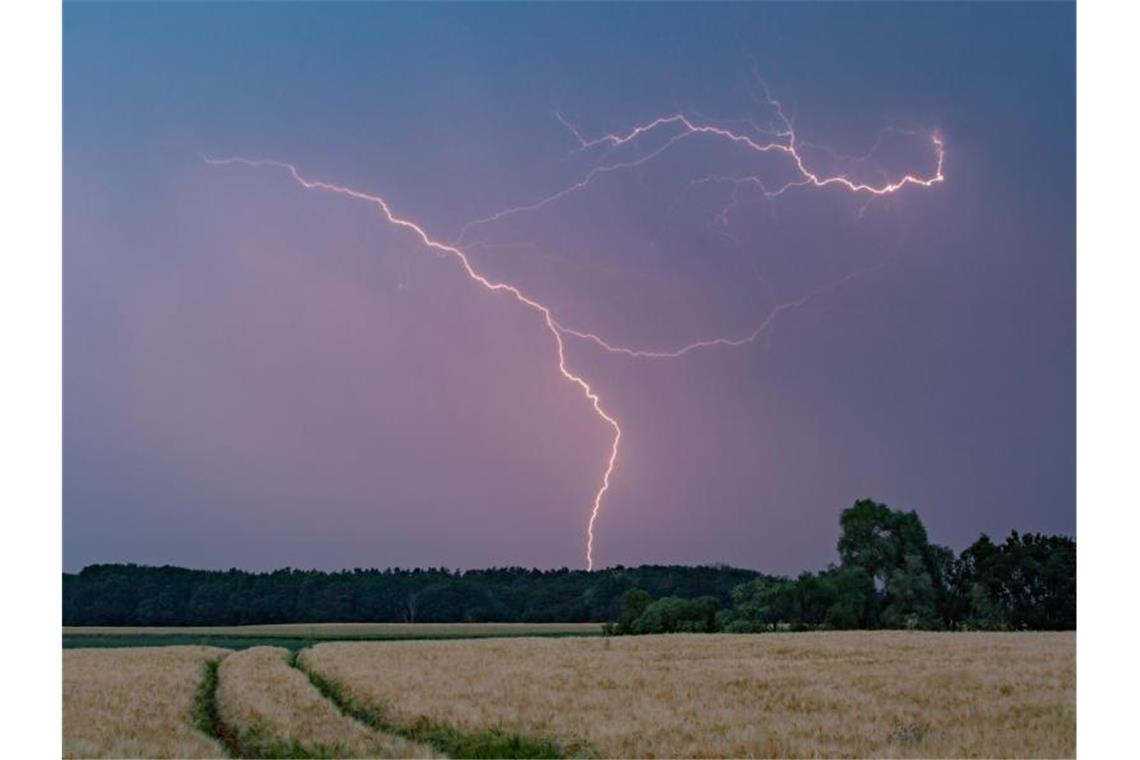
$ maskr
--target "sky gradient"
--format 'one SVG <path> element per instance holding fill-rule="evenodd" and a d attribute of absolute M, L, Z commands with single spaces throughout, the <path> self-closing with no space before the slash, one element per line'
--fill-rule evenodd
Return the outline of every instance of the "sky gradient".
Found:
<path fill-rule="evenodd" d="M 207 164 L 202 155 L 288 160 L 306 176 L 378 195 L 441 242 L 456 240 L 481 272 L 516 285 L 549 307 L 561 324 L 660 350 L 718 335 L 741 336 L 787 302 L 758 342 L 661 360 L 608 355 L 585 341 L 566 340 L 567 365 L 593 386 L 624 431 L 619 458 L 597 524 L 596 565 L 720 562 L 786 574 L 834 560 L 838 512 L 864 496 L 919 512 L 934 540 L 959 550 L 983 532 L 1075 532 L 1075 16 L 1073 4 L 523 5 L 66 4 L 64 16 L 64 569 L 121 561 L 201 567 L 582 566 L 586 523 L 612 433 L 558 370 L 554 342 L 536 313 L 473 284 L 453 259 L 435 254 L 366 203 L 301 187 L 281 168 Z M 468 222 L 550 196 L 607 163 L 636 163 L 668 140 L 667 130 L 618 148 L 581 149 L 567 122 L 588 139 L 674 113 L 742 132 L 775 124 L 755 72 L 782 103 L 814 167 L 875 181 L 933 169 L 930 134 L 946 141 L 945 182 L 877 199 L 838 188 L 794 188 L 772 201 L 730 177 L 759 176 L 778 185 L 791 176 L 788 163 L 703 134 L 679 141 L 648 162 L 594 176 L 588 186 L 539 208 L 464 230 Z"/>

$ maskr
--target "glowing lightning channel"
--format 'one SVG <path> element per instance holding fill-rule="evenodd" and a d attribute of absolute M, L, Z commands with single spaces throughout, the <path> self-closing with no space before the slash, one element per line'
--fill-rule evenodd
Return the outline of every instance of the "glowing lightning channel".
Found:
<path fill-rule="evenodd" d="M 563 377 L 580 388 L 598 416 L 613 429 L 614 436 L 600 486 L 595 494 L 587 527 L 587 542 L 586 561 L 588 571 L 593 569 L 594 525 L 599 514 L 604 496 L 609 489 L 612 474 L 615 468 L 622 432 L 620 425 L 603 407 L 599 396 L 584 379 L 567 369 L 563 336 L 549 308 L 524 294 L 519 288 L 508 283 L 492 281 L 474 269 L 465 253 L 457 247 L 434 240 L 420 225 L 395 215 L 384 198 L 322 181 L 309 180 L 303 177 L 293 164 L 272 160 L 235 157 L 213 158 L 202 156 L 205 162 L 212 165 L 230 165 L 237 164 L 254 167 L 269 166 L 287 170 L 294 180 L 306 189 L 327 191 L 370 203 L 379 208 L 388 223 L 412 231 L 425 246 L 457 260 L 469 278 L 491 292 L 506 292 L 520 303 L 539 313 L 554 340 L 557 351 L 559 371 Z"/>
<path fill-rule="evenodd" d="M 758 177 L 730 178 L 708 178 L 702 181 L 721 179 L 738 182 L 751 182 L 760 186 L 765 196 L 770 199 L 778 197 L 790 188 L 808 185 L 819 187 L 838 185 L 854 193 L 868 193 L 875 196 L 891 194 L 911 184 L 928 188 L 944 181 L 943 169 L 945 154 L 944 143 L 938 135 L 931 135 L 931 141 L 937 156 L 937 166 L 934 174 L 928 177 L 921 177 L 909 174 L 895 181 L 876 186 L 853 181 L 842 175 L 822 177 L 807 170 L 795 148 L 795 137 L 788 123 L 788 145 L 780 148 L 759 145 L 746 136 L 713 127 L 705 128 L 715 134 L 731 135 L 730 139 L 743 142 L 757 150 L 779 149 L 792 156 L 803 177 L 800 181 L 787 182 L 776 190 L 768 190 Z M 606 351 L 635 358 L 664 359 L 678 358 L 699 349 L 718 347 L 738 347 L 755 342 L 783 311 L 800 307 L 812 299 L 866 272 L 860 270 L 830 285 L 807 294 L 799 299 L 777 305 L 768 314 L 751 332 L 740 337 L 717 337 L 699 340 L 671 350 L 655 350 L 619 345 L 606 340 L 595 333 L 577 330 L 555 323 L 556 328 L 568 335 L 589 341 Z M 609 135 L 597 140 L 627 141 L 652 126 L 636 128 L 624 137 Z M 719 216 L 727 224 L 727 207 Z M 500 213 L 500 217 L 518 210 L 512 209 Z M 675 136 L 665 147 L 680 139 Z M 679 118 L 690 124 L 684 116 L 664 118 Z M 661 118 L 650 125 L 662 123 Z"/>
<path fill-rule="evenodd" d="M 754 121 L 748 120 L 756 131 L 775 135 L 776 141 L 764 142 L 722 126 L 696 121 L 683 113 L 660 116 L 622 133 L 609 133 L 593 139 L 586 139 L 577 127 L 555 110 L 555 118 L 568 130 L 578 143 L 578 152 L 602 146 L 615 150 L 661 128 L 671 126 L 679 130 L 653 151 L 635 159 L 595 166 L 576 182 L 534 202 L 505 209 L 486 217 L 468 222 L 461 230 L 457 244 L 474 228 L 517 214 L 539 210 L 574 192 L 584 189 L 597 177 L 610 172 L 642 165 L 655 158 L 686 137 L 702 134 L 714 136 L 758 153 L 778 152 L 790 157 L 799 176 L 771 190 L 758 176 L 728 177 L 706 177 L 693 183 L 728 182 L 738 185 L 748 183 L 758 186 L 766 198 L 775 199 L 792 188 L 808 186 L 818 188 L 835 186 L 855 194 L 864 194 L 875 197 L 893 194 L 910 185 L 929 188 L 944 181 L 945 144 L 936 132 L 929 137 L 936 159 L 935 171 L 927 176 L 907 174 L 893 181 L 886 179 L 878 185 L 850 179 L 846 174 L 824 176 L 808 168 L 799 146 L 828 150 L 834 157 L 850 160 L 867 160 L 878 148 L 886 132 L 915 133 L 894 128 L 882 129 L 870 151 L 863 156 L 846 156 L 798 139 L 795 130 L 780 101 L 772 97 L 767 85 L 757 76 L 769 107 L 773 110 L 782 126 L 774 130 L 761 130 Z M 849 280 L 850 276 L 796 300 L 778 305 L 748 334 L 738 337 L 717 337 L 700 340 L 669 350 L 657 350 L 618 345 L 594 333 L 571 328 L 554 321 L 553 328 L 567 335 L 589 341 L 606 351 L 635 358 L 664 359 L 678 358 L 699 349 L 718 347 L 739 347 L 756 341 L 783 311 L 800 307 L 813 298 Z M 734 189 L 733 203 L 716 217 L 727 225 L 729 211 L 737 205 Z M 855 271 L 854 276 L 867 273 Z"/>
<path fill-rule="evenodd" d="M 674 136 L 657 148 L 644 156 L 618 163 L 598 166 L 591 169 L 578 181 L 558 191 L 535 202 L 526 205 L 510 208 L 483 218 L 471 221 L 464 225 L 455 241 L 455 245 L 462 244 L 468 232 L 475 227 L 497 221 L 505 217 L 520 213 L 539 210 L 574 192 L 585 188 L 598 176 L 624 169 L 632 168 L 645 164 L 663 153 L 674 144 L 687 135 L 683 133 Z M 560 116 L 561 123 L 568 124 Z"/>
<path fill-rule="evenodd" d="M 740 347 L 754 342 L 772 326 L 781 313 L 801 308 L 814 299 L 836 290 L 848 282 L 882 269 L 894 257 L 893 252 L 875 265 L 853 271 L 835 281 L 807 293 L 799 298 L 775 305 L 752 331 L 740 337 L 717 337 L 695 341 L 675 349 L 660 350 L 637 348 L 615 344 L 594 333 L 574 329 L 555 322 L 555 327 L 565 334 L 591 342 L 609 353 L 625 355 L 633 358 L 654 359 L 676 359 L 698 350 L 717 347 Z"/>
<path fill-rule="evenodd" d="M 659 116 L 624 133 L 609 133 L 593 139 L 586 139 L 577 127 L 555 110 L 555 118 L 568 130 L 578 143 L 579 151 L 605 146 L 611 149 L 620 148 L 664 127 L 672 127 L 678 131 L 659 147 L 639 158 L 593 167 L 579 180 L 556 192 L 530 203 L 509 208 L 467 223 L 461 230 L 455 244 L 461 243 L 471 229 L 521 213 L 539 210 L 576 191 L 583 189 L 599 176 L 615 171 L 639 166 L 655 158 L 683 139 L 695 135 L 708 135 L 725 140 L 757 153 L 782 153 L 791 158 L 799 177 L 774 191 L 767 190 L 757 177 L 723 179 L 741 181 L 753 181 L 764 189 L 765 196 L 773 199 L 793 187 L 808 186 L 819 188 L 838 186 L 852 192 L 880 196 L 892 194 L 909 185 L 929 188 L 944 181 L 943 169 L 945 154 L 943 139 L 935 133 L 930 138 L 937 160 L 935 172 L 928 176 L 907 174 L 896 180 L 875 184 L 853 180 L 844 174 L 824 176 L 809 169 L 799 148 L 796 133 L 780 102 L 771 96 L 766 85 L 761 81 L 770 107 L 774 110 L 783 126 L 773 133 L 779 139 L 769 142 L 759 141 L 751 136 L 714 124 L 697 121 L 682 113 Z"/>
<path fill-rule="evenodd" d="M 777 115 L 782 128 L 762 131 L 752 120 L 747 120 L 756 132 L 776 136 L 776 141 L 765 142 L 722 126 L 693 119 L 681 112 L 658 117 L 621 134 L 607 134 L 587 140 L 575 126 L 555 110 L 554 116 L 577 140 L 579 152 L 605 146 L 609 150 L 618 149 L 662 128 L 673 127 L 674 133 L 655 149 L 637 158 L 592 167 L 576 182 L 537 201 L 506 209 L 464 225 L 453 244 L 434 240 L 420 225 L 394 214 L 385 199 L 339 185 L 304 178 L 293 164 L 273 160 L 236 157 L 203 159 L 210 165 L 269 166 L 286 170 L 302 187 L 339 194 L 376 205 L 388 223 L 412 231 L 426 247 L 455 258 L 469 278 L 491 292 L 504 292 L 539 314 L 552 337 L 557 351 L 559 371 L 564 378 L 579 387 L 598 416 L 613 429 L 613 439 L 600 484 L 594 496 L 587 527 L 586 566 L 592 571 L 595 525 L 615 468 L 622 434 L 618 421 L 604 409 L 598 394 L 585 379 L 569 370 L 566 363 L 564 335 L 592 342 L 605 351 L 635 358 L 674 359 L 704 348 L 742 346 L 756 341 L 784 311 L 801 307 L 810 300 L 869 270 L 858 271 L 793 301 L 777 304 L 751 332 L 739 337 L 716 337 L 693 342 L 672 350 L 634 348 L 613 343 L 595 333 L 570 328 L 556 321 L 551 309 L 509 283 L 492 281 L 475 269 L 461 246 L 472 229 L 521 213 L 539 210 L 587 186 L 604 174 L 640 166 L 657 157 L 685 138 L 696 135 L 710 135 L 758 153 L 779 153 L 790 157 L 799 177 L 771 191 L 758 177 L 709 177 L 696 182 L 756 183 L 767 198 L 775 198 L 794 187 L 837 187 L 853 193 L 874 196 L 890 195 L 910 185 L 928 188 L 944 181 L 945 146 L 941 137 L 933 133 L 930 138 L 937 160 L 935 172 L 928 176 L 909 174 L 877 185 L 851 179 L 847 174 L 824 176 L 809 169 L 798 146 L 820 147 L 805 142 L 797 143 L 797 135 L 780 102 L 772 97 L 761 79 L 767 102 Z M 467 244 L 468 250 L 483 244 L 476 242 Z M 728 209 L 721 213 L 726 223 Z"/>
<path fill-rule="evenodd" d="M 801 307 L 815 297 L 835 287 L 831 286 L 808 294 L 798 299 L 776 305 L 752 331 L 746 335 L 738 338 L 720 337 L 695 341 L 676 349 L 666 350 L 639 349 L 611 343 L 597 334 L 578 330 L 556 323 L 556 328 L 566 334 L 592 342 L 607 352 L 624 355 L 635 358 L 664 359 L 675 359 L 697 350 L 719 346 L 728 347 L 739 347 L 753 342 L 763 334 L 783 311 Z"/>

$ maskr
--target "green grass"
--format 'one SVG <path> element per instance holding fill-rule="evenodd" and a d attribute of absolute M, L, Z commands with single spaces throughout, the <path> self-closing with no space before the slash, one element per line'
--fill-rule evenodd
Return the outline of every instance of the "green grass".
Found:
<path fill-rule="evenodd" d="M 195 696 L 194 709 L 194 720 L 196 728 L 221 743 L 231 757 L 244 757 L 242 744 L 236 735 L 222 720 L 218 711 L 216 696 L 220 659 L 206 661 L 203 667 L 203 677 Z"/>
<path fill-rule="evenodd" d="M 71 635 L 65 634 L 62 638 L 63 649 L 87 648 L 156 647 L 182 645 L 199 645 L 238 650 L 258 646 L 270 646 L 286 648 L 295 651 L 317 643 L 310 639 L 291 638 L 193 635 L 188 634 L 160 635 Z"/>
<path fill-rule="evenodd" d="M 302 759 L 351 757 L 351 755 L 338 746 L 327 747 L 322 745 L 309 746 L 301 743 L 295 739 L 287 742 L 274 737 L 261 727 L 254 727 L 242 733 L 241 740 L 241 754 L 235 755 L 235 757 L 271 760 L 279 758 Z"/>
<path fill-rule="evenodd" d="M 63 649 L 80 648 L 110 648 L 191 645 L 209 646 L 237 650 L 258 646 L 273 646 L 297 651 L 321 642 L 342 641 L 384 641 L 507 638 L 533 637 L 552 638 L 600 636 L 602 634 L 578 633 L 503 634 L 490 633 L 486 634 L 438 634 L 304 638 L 292 637 L 266 637 L 231 635 L 167 634 L 132 635 L 96 634 L 88 635 L 64 634 L 62 638 Z"/>
<path fill-rule="evenodd" d="M 400 723 L 384 710 L 355 699 L 339 684 L 304 667 L 300 660 L 300 651 L 294 651 L 289 660 L 290 665 L 304 673 L 323 696 L 331 701 L 345 714 L 375 730 L 400 736 L 409 740 L 428 745 L 452 758 L 545 758 L 586 757 L 594 755 L 587 746 L 578 744 L 566 745 L 561 742 L 493 729 L 477 731 L 464 731 L 453 725 L 423 716 L 409 723 Z"/>
<path fill-rule="evenodd" d="M 489 638 L 598 636 L 602 634 L 602 626 L 593 624 L 428 624 L 292 624 L 253 626 L 185 627 L 64 627 L 62 641 L 63 648 L 93 648 L 186 645 L 201 645 L 238 650 L 255 646 L 276 646 L 295 651 L 323 641 L 382 641 Z"/>

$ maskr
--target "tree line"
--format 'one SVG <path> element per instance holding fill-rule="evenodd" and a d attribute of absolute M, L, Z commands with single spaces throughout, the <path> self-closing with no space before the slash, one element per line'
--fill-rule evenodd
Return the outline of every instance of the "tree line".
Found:
<path fill-rule="evenodd" d="M 734 587 L 759 575 L 754 571 L 724 567 L 646 566 L 633 568 L 617 567 L 591 572 L 565 569 L 543 570 L 509 567 L 460 572 L 442 568 L 418 569 L 358 569 L 335 572 L 289 569 L 257 574 L 241 570 L 211 571 L 103 563 L 63 577 L 63 621 L 65 625 L 235 625 L 298 622 L 600 622 L 617 619 L 624 591 L 635 586 L 658 596 L 713 596 L 727 605 Z"/>
<path fill-rule="evenodd" d="M 805 572 L 794 578 L 760 575 L 733 588 L 730 606 L 711 595 L 688 599 L 675 595 L 656 599 L 642 588 L 626 591 L 618 618 L 607 630 L 617 635 L 683 631 L 696 632 L 744 632 L 825 629 L 1028 630 L 1072 630 L 1076 628 L 1076 543 L 1070 537 L 1012 533 L 999 545 L 984 534 L 956 558 L 950 549 L 931 543 L 917 513 L 897 511 L 870 500 L 860 500 L 840 515 L 839 563 L 817 573 Z"/>
<path fill-rule="evenodd" d="M 1076 625 L 1076 543 L 1068 537 L 1013 533 L 1000 545 L 983 536 L 956 558 L 950 549 L 931 544 L 918 516 L 863 499 L 840 515 L 839 564 L 791 578 L 724 566 L 618 566 L 597 571 L 528 569 L 512 567 L 452 572 L 448 568 L 326 571 L 285 569 L 260 574 L 240 570 L 210 571 L 122 564 L 93 565 L 63 577 L 63 624 L 68 625 L 234 625 L 300 622 L 605 622 L 610 633 L 629 634 L 677 631 L 753 631 L 826 628 L 1021 629 L 1074 629 Z"/>

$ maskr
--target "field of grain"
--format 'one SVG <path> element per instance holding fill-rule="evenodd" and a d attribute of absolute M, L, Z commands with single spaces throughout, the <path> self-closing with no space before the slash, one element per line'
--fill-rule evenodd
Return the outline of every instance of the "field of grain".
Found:
<path fill-rule="evenodd" d="M 384 707 L 405 723 L 422 716 L 470 731 L 492 728 L 586 744 L 601 756 L 663 757 L 944 756 L 1073 756 L 1075 752 L 1075 635 L 1071 633 L 984 633 L 837 632 L 754 635 L 678 635 L 605 639 L 442 641 L 320 644 L 301 653 L 302 664 L 343 687 L 356 700 Z"/>
<path fill-rule="evenodd" d="M 394 736 L 373 731 L 343 714 L 320 694 L 303 673 L 287 664 L 288 650 L 258 646 L 226 656 L 219 667 L 216 700 L 220 719 L 232 729 L 246 753 L 261 756 L 364 757 L 389 758 L 421 758 L 434 756 L 430 748 Z"/>
<path fill-rule="evenodd" d="M 837 632 L 740 635 L 677 635 L 609 638 L 527 638 L 319 643 L 293 657 L 284 649 L 261 647 L 237 651 L 188 646 L 64 651 L 64 754 L 69 757 L 205 757 L 274 755 L 398 757 L 458 756 L 801 757 L 984 757 L 1073 756 L 1075 752 L 1075 635 L 1071 633 L 969 633 Z M 213 683 L 206 662 L 220 660 Z"/>
<path fill-rule="evenodd" d="M 193 715 L 195 696 L 201 682 L 205 662 L 225 655 L 227 651 L 200 647 L 168 647 L 159 649 L 73 650 L 63 652 L 63 756 L 68 757 L 91 757 L 210 758 L 227 757 L 222 745 L 195 728 Z"/>

